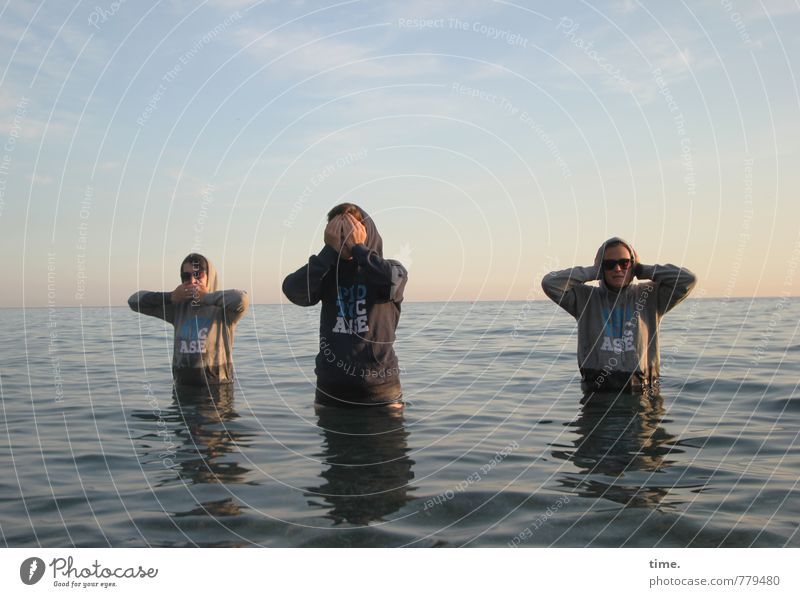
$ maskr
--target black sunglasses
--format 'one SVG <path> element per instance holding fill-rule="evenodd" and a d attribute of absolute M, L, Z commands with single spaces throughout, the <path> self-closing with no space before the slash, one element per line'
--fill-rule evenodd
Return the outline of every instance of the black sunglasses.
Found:
<path fill-rule="evenodd" d="M 181 281 L 185 283 L 189 281 L 193 278 L 198 279 L 206 272 L 201 269 L 196 271 L 190 272 L 181 272 Z"/>
<path fill-rule="evenodd" d="M 629 269 L 632 263 L 632 260 L 628 258 L 624 258 L 622 259 L 611 259 L 603 260 L 602 264 L 604 269 L 608 271 L 614 270 L 615 266 L 619 265 L 621 270 L 625 270 Z"/>

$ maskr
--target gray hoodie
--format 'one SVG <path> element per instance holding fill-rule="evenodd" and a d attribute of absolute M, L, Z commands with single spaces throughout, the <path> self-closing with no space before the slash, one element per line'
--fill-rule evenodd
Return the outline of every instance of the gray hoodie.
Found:
<path fill-rule="evenodd" d="M 249 300 L 246 292 L 238 290 L 218 290 L 217 272 L 210 260 L 206 259 L 208 265 L 207 278 L 208 293 L 199 301 L 187 301 L 176 304 L 171 303 L 171 292 L 138 291 L 129 298 L 128 303 L 132 310 L 162 319 L 174 325 L 173 375 L 176 383 L 192 385 L 213 385 L 233 382 L 233 367 L 232 356 L 235 326 L 248 309 Z"/>
<path fill-rule="evenodd" d="M 575 267 L 547 274 L 542 281 L 542 287 L 547 296 L 576 318 L 578 323 L 578 360 L 584 391 L 657 391 L 660 363 L 659 348 L 659 324 L 663 315 L 685 299 L 696 284 L 696 277 L 689 270 L 673 265 L 642 265 L 633 247 L 622 239 L 615 237 L 605 241 L 598 250 L 592 267 Z M 620 241 L 631 253 L 635 277 L 647 282 L 628 285 L 617 291 L 605 285 L 602 267 L 606 246 Z M 599 286 L 586 284 L 599 279 Z"/>

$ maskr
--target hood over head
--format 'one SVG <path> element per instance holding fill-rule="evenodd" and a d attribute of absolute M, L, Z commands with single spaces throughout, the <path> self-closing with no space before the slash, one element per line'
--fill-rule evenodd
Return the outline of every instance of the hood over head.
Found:
<path fill-rule="evenodd" d="M 606 248 L 615 245 L 620 244 L 626 247 L 629 251 L 633 262 L 631 267 L 635 272 L 635 268 L 639 261 L 638 255 L 632 245 L 620 237 L 612 237 L 604 242 L 599 248 L 596 254 L 594 264 L 598 269 L 598 273 L 600 285 L 604 290 L 608 288 L 605 282 L 605 275 L 602 267 L 602 263 Z M 634 276 L 630 277 L 632 282 Z"/>
<path fill-rule="evenodd" d="M 382 239 L 372 218 L 359 206 L 357 206 L 363 215 L 362 223 L 366 229 L 367 237 L 365 245 L 368 249 L 376 252 L 379 256 L 383 257 L 382 244 Z"/>
<path fill-rule="evenodd" d="M 182 273 L 184 264 L 190 263 L 206 271 L 207 277 L 207 288 L 208 292 L 214 292 L 218 291 L 218 279 L 216 269 L 211 261 L 199 253 L 191 253 L 181 261 L 180 270 Z"/>
<path fill-rule="evenodd" d="M 373 220 L 363 208 L 353 203 L 348 202 L 337 205 L 329 211 L 328 216 L 329 222 L 335 212 L 339 212 L 338 215 L 344 212 L 348 209 L 356 208 L 362 214 L 362 224 L 365 228 L 367 236 L 365 246 L 372 251 L 376 252 L 383 258 L 382 245 L 382 239 Z"/>

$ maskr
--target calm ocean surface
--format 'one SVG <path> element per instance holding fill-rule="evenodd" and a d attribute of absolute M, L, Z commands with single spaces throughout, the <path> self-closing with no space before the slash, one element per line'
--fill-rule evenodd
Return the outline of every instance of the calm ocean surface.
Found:
<path fill-rule="evenodd" d="M 316 350 L 318 308 L 255 306 L 238 326 L 235 354 L 238 382 L 232 394 L 174 401 L 171 384 L 171 327 L 123 308 L 0 310 L 3 475 L 0 479 L 0 532 L 5 546 L 78 547 L 195 546 L 461 546 L 800 547 L 800 329 L 800 299 L 687 300 L 662 322 L 663 395 L 654 401 L 625 398 L 583 407 L 577 374 L 575 322 L 549 301 L 496 303 L 405 303 L 396 346 L 401 363 L 407 407 L 401 416 L 347 412 L 316 415 L 313 406 L 313 360 Z"/>

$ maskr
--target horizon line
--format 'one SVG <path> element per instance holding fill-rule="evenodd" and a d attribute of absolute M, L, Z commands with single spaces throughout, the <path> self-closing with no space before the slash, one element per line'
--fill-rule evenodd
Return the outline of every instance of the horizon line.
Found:
<path fill-rule="evenodd" d="M 500 302 L 509 303 L 544 302 L 554 302 L 546 297 L 531 299 L 503 299 L 453 300 L 404 300 L 403 303 L 421 304 L 438 303 L 453 303 L 457 304 L 472 303 L 496 303 Z M 76 305 L 60 305 L 52 306 L 48 305 L 36 306 L 0 306 L 0 310 L 11 309 L 46 309 L 55 308 L 59 309 L 98 308 L 129 308 L 126 304 L 110 305 L 93 305 L 80 304 Z M 791 299 L 800 298 L 800 294 L 796 295 L 734 296 L 717 296 L 689 297 L 685 300 L 710 300 L 773 299 Z M 253 303 L 249 306 L 267 306 L 284 305 L 295 306 L 290 302 L 267 302 L 265 303 Z"/>

